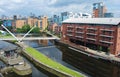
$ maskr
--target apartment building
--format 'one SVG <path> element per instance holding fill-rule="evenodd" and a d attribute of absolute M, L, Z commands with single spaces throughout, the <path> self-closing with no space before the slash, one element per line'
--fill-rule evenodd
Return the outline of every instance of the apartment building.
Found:
<path fill-rule="evenodd" d="M 63 20 L 62 28 L 63 26 L 62 31 L 62 39 L 64 40 L 71 41 L 71 42 L 85 46 L 95 50 L 101 50 L 105 52 L 108 52 L 115 55 L 119 55 L 120 53 L 120 18 L 76 18 L 72 19 L 68 19 L 64 21 Z"/>

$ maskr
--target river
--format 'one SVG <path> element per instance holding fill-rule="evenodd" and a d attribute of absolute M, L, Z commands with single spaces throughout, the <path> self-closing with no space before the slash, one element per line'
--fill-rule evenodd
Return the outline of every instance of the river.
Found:
<path fill-rule="evenodd" d="M 62 60 L 62 52 L 54 45 L 49 41 L 41 43 L 38 41 L 24 41 L 26 44 L 38 50 L 42 53 L 55 61 L 56 61 L 65 66 L 72 69 L 77 71 L 80 72 L 80 73 L 85 75 L 88 76 L 88 75 L 82 72 L 76 68 L 67 63 Z M 42 71 L 33 65 L 31 62 L 24 58 L 32 67 L 32 72 L 33 70 L 32 75 L 26 76 L 24 77 L 52 77 L 54 76 L 50 76 L 52 75 L 45 72 L 42 70 Z M 13 47 L 18 47 L 14 45 L 4 41 L 0 41 L 0 48 Z M 21 77 L 23 76 L 19 76 L 13 73 L 8 73 L 10 74 L 5 75 L 5 77 Z M 0 63 L 1 65 L 4 63 Z"/>

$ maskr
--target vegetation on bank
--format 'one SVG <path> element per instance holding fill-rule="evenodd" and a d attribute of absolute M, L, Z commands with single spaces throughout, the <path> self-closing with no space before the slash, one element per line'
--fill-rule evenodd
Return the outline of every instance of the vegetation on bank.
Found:
<path fill-rule="evenodd" d="M 0 38 L 13 38 L 13 36 L 12 36 L 8 33 L 5 34 L 5 35 L 0 32 Z"/>
<path fill-rule="evenodd" d="M 44 55 L 38 51 L 33 48 L 29 47 L 27 47 L 26 50 L 26 52 L 32 56 L 32 57 L 41 62 L 49 66 L 62 72 L 64 72 L 74 77 L 82 77 L 84 76 L 80 75 L 80 73 L 79 73 L 64 66 L 52 60 L 48 57 Z"/>
<path fill-rule="evenodd" d="M 30 25 L 26 24 L 23 26 L 21 27 L 23 28 L 17 28 L 16 31 L 18 33 L 26 33 L 31 29 Z M 40 33 L 40 29 L 37 27 L 36 27 L 30 32 L 33 33 Z"/>

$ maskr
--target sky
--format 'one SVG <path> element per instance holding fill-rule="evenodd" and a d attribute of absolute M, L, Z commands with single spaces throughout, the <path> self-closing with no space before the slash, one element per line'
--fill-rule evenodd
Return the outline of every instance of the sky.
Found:
<path fill-rule="evenodd" d="M 43 15 L 51 16 L 55 14 L 57 15 L 61 13 L 61 12 L 65 12 L 65 11 L 77 13 L 77 12 L 88 13 L 92 14 L 92 8 L 93 8 L 92 4 L 98 2 L 103 2 L 107 8 L 108 10 L 108 12 L 110 12 L 114 13 L 115 18 L 116 17 L 120 17 L 120 0 L 0 0 L 0 16 L 3 15 L 10 16 L 15 15 L 19 15 L 28 16 L 32 13 L 36 15 L 36 16 Z"/>

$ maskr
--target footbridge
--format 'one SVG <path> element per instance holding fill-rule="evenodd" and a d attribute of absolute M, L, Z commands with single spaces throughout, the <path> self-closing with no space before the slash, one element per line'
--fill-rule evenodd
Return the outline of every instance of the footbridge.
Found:
<path fill-rule="evenodd" d="M 3 25 L 0 26 L 2 27 L 9 33 L 10 33 L 11 36 L 0 36 L 0 40 L 18 40 L 16 41 L 20 42 L 24 40 L 54 40 L 57 39 L 57 40 L 61 39 L 56 36 L 52 35 L 52 37 L 44 37 L 46 36 L 42 37 L 43 36 L 37 37 L 28 37 L 26 36 L 30 34 L 29 33 L 37 26 L 32 27 L 31 30 L 29 30 L 26 34 L 25 33 L 23 37 L 17 37 L 11 32 Z M 50 34 L 50 33 L 49 32 L 49 34 Z"/>

